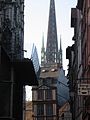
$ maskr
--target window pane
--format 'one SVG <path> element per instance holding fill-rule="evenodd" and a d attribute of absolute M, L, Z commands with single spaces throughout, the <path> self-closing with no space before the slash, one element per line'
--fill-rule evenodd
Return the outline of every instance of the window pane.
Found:
<path fill-rule="evenodd" d="M 57 82 L 57 80 L 56 79 L 52 79 L 52 84 L 56 84 Z"/>
<path fill-rule="evenodd" d="M 44 118 L 42 117 L 37 117 L 37 120 L 44 120 Z"/>
<path fill-rule="evenodd" d="M 44 104 L 38 104 L 37 107 L 37 115 L 43 115 L 44 113 Z"/>
<path fill-rule="evenodd" d="M 52 117 L 49 117 L 45 120 L 54 120 L 52 119 L 56 120 Z"/>
<path fill-rule="evenodd" d="M 47 104 L 46 107 L 46 115 L 48 116 L 52 116 L 53 114 L 53 108 L 52 104 Z"/>
<path fill-rule="evenodd" d="M 53 90 L 49 89 L 45 91 L 46 95 L 46 99 L 52 99 L 52 91 Z"/>
<path fill-rule="evenodd" d="M 38 89 L 38 99 L 44 99 L 44 91 L 40 89 L 39 91 Z"/>

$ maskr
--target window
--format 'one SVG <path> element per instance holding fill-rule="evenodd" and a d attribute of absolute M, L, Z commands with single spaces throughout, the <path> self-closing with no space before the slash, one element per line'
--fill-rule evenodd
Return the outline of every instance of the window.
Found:
<path fill-rule="evenodd" d="M 56 79 L 52 79 L 52 84 L 56 84 L 57 82 L 57 80 Z"/>
<path fill-rule="evenodd" d="M 44 120 L 44 118 L 42 117 L 37 117 L 37 120 Z"/>
<path fill-rule="evenodd" d="M 40 86 L 41 85 L 43 84 L 43 79 L 41 79 L 38 81 Z"/>
<path fill-rule="evenodd" d="M 64 112 L 61 117 L 62 119 L 63 120 L 64 120 Z"/>
<path fill-rule="evenodd" d="M 40 99 L 44 99 L 44 91 L 40 89 L 38 91 L 38 97 L 39 101 Z"/>
<path fill-rule="evenodd" d="M 52 84 L 51 83 L 51 80 L 49 79 L 44 79 L 43 82 L 43 84 L 48 85 Z"/>
<path fill-rule="evenodd" d="M 51 89 L 47 89 L 45 92 L 46 99 L 52 99 L 52 90 Z"/>
<path fill-rule="evenodd" d="M 38 104 L 37 107 L 37 116 L 40 115 L 44 115 L 44 104 Z"/>
<path fill-rule="evenodd" d="M 46 104 L 46 115 L 48 116 L 52 116 L 53 114 L 53 105 L 51 104 Z"/>
<path fill-rule="evenodd" d="M 52 119 L 57 120 L 53 118 L 55 117 L 47 117 L 47 119 L 45 120 L 54 120 Z"/>

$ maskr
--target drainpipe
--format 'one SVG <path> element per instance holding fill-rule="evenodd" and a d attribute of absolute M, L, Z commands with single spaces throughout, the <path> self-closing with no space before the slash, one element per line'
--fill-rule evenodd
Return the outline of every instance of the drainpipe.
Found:
<path fill-rule="evenodd" d="M 10 104 L 10 116 L 12 119 L 13 120 L 13 93 L 14 81 L 14 69 L 12 65 L 11 67 L 11 96 L 10 101 L 11 99 Z"/>

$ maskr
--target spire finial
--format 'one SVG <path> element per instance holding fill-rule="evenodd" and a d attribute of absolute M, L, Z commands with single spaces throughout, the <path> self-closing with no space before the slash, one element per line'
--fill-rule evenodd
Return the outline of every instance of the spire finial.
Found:
<path fill-rule="evenodd" d="M 44 48 L 44 34 L 43 32 L 42 39 L 42 48 Z"/>
<path fill-rule="evenodd" d="M 43 66 L 45 63 L 45 53 L 44 40 L 44 34 L 43 32 L 42 38 L 42 42 L 41 55 L 41 65 Z"/>
<path fill-rule="evenodd" d="M 62 67 L 62 47 L 61 38 L 61 34 L 60 37 L 60 43 L 59 56 L 59 61 Z"/>
<path fill-rule="evenodd" d="M 61 34 L 60 37 L 60 50 L 62 50 L 61 39 Z"/>

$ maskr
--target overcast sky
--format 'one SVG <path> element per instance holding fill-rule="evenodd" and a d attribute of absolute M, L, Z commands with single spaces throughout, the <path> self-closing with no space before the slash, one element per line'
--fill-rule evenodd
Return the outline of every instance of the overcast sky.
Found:
<path fill-rule="evenodd" d="M 24 13 L 25 17 L 25 25 L 24 42 L 25 48 L 23 49 L 27 50 L 27 53 L 25 53 L 25 57 L 26 57 L 30 58 L 31 56 L 32 47 L 33 43 L 36 45 L 38 53 L 40 63 L 41 61 L 41 55 L 42 37 L 44 32 L 45 48 L 46 46 L 47 36 L 48 22 L 49 12 L 50 0 L 25 0 L 25 9 Z M 60 34 L 61 36 L 62 43 L 63 57 L 63 67 L 66 71 L 67 70 L 68 60 L 66 60 L 66 49 L 67 47 L 72 45 L 73 41 L 72 42 L 73 32 L 73 28 L 70 27 L 71 21 L 71 8 L 76 7 L 77 1 L 78 0 L 55 0 L 56 17 L 57 27 L 58 43 L 60 42 Z M 31 95 L 28 95 L 28 98 L 31 98 Z M 28 92 L 29 88 L 27 91 Z"/>

